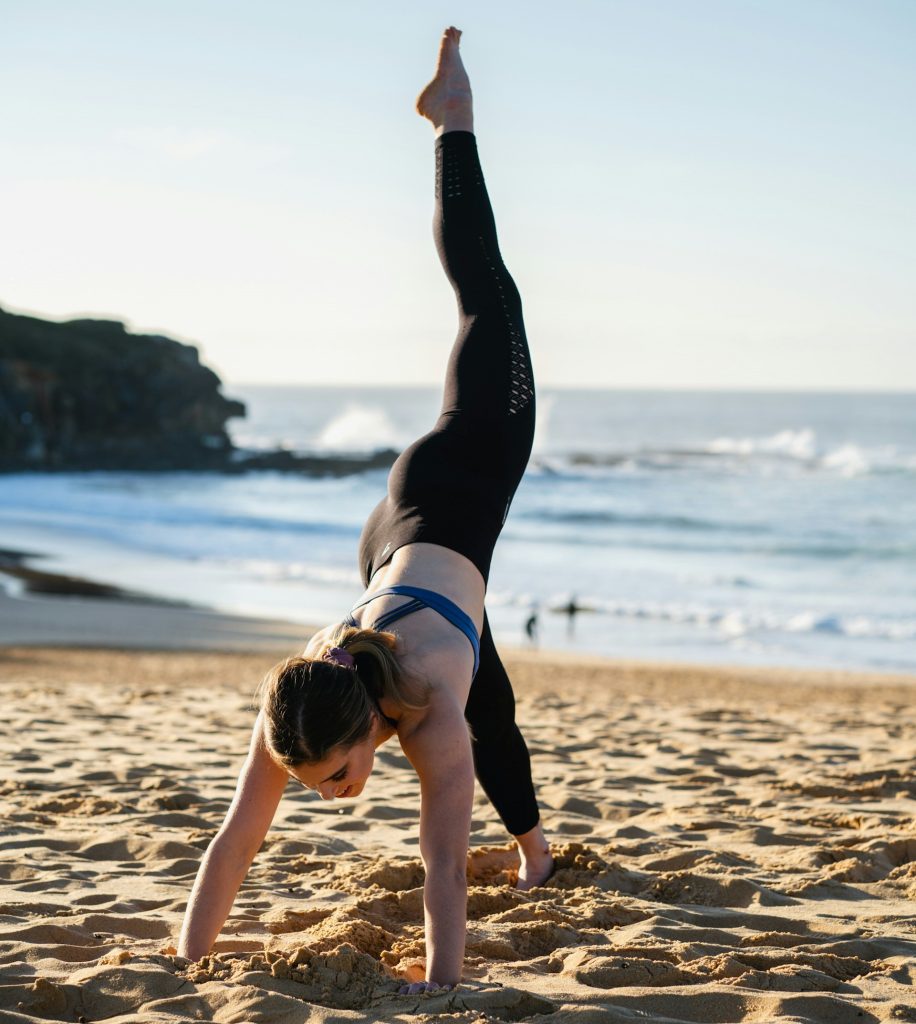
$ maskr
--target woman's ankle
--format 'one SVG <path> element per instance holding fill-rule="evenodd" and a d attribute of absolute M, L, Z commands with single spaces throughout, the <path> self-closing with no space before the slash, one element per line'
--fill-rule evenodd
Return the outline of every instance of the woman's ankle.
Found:
<path fill-rule="evenodd" d="M 448 132 L 457 131 L 474 132 L 473 114 L 457 114 L 453 116 L 446 117 L 440 125 L 436 127 L 435 134 L 437 138 Z"/>
<path fill-rule="evenodd" d="M 526 860 L 539 860 L 550 857 L 550 850 L 540 822 L 526 833 L 514 837 L 518 845 L 520 855 Z"/>

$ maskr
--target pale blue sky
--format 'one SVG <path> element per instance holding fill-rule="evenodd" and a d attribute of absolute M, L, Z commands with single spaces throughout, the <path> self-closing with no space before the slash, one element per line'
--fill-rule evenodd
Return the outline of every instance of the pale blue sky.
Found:
<path fill-rule="evenodd" d="M 228 382 L 429 383 L 442 374 L 455 326 L 454 301 L 432 248 L 432 129 L 411 110 L 415 95 L 431 74 L 440 31 L 451 22 L 464 30 L 463 52 L 475 92 L 478 140 L 506 260 L 521 289 L 538 378 L 545 385 L 916 388 L 916 137 L 911 123 L 916 91 L 916 4 L 910 0 L 569 0 L 565 2 L 438 2 L 158 0 L 153 4 L 51 0 L 1 0 L 0 103 L 2 110 L 0 306 L 55 317 L 101 314 L 193 342 Z"/>

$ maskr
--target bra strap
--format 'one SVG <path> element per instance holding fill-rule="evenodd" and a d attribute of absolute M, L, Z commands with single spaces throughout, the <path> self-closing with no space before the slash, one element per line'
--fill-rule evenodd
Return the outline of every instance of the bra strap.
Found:
<path fill-rule="evenodd" d="M 351 614 L 359 608 L 382 596 L 395 595 L 409 596 L 415 599 L 388 613 L 375 623 L 374 628 L 383 628 L 381 624 L 388 625 L 402 617 L 425 606 L 435 610 L 453 625 L 465 634 L 472 646 L 474 657 L 474 675 L 476 676 L 480 659 L 480 651 L 479 636 L 473 621 L 455 602 L 432 590 L 400 584 L 379 590 L 366 599 L 353 606 L 350 613 L 345 621 L 351 625 L 356 625 Z"/>

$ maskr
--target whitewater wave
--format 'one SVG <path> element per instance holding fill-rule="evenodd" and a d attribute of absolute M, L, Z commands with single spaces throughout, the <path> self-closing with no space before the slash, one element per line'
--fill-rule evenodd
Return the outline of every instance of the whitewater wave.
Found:
<path fill-rule="evenodd" d="M 811 470 L 822 470 L 850 477 L 877 473 L 916 472 L 916 453 L 902 452 L 895 446 L 885 445 L 870 448 L 851 442 L 843 443 L 830 448 L 820 445 L 813 429 L 785 429 L 761 438 L 716 438 L 707 448 L 714 455 L 738 456 L 748 460 L 756 459 L 762 461 L 783 460 L 801 465 Z"/>
<path fill-rule="evenodd" d="M 727 637 L 738 637 L 763 633 L 824 634 L 861 639 L 878 639 L 901 641 L 916 639 L 916 619 L 893 619 L 861 614 L 843 615 L 805 610 L 788 613 L 763 609 L 721 608 L 691 603 L 643 601 L 586 601 L 582 603 L 591 605 L 595 610 L 617 618 L 659 621 L 689 625 L 717 631 Z"/>
<path fill-rule="evenodd" d="M 247 559 L 233 562 L 234 567 L 247 576 L 256 579 L 279 583 L 287 582 L 291 583 L 306 582 L 327 585 L 343 585 L 357 590 L 361 588 L 361 579 L 357 568 L 349 569 L 338 566 L 299 562 L 281 563 L 276 561 L 259 559 Z"/>
<path fill-rule="evenodd" d="M 737 439 L 725 437 L 715 438 L 705 450 L 712 454 L 723 454 L 749 456 L 756 455 L 778 456 L 806 462 L 815 458 L 817 453 L 815 432 L 809 428 L 802 429 L 785 429 L 763 438 L 747 438 Z"/>
<path fill-rule="evenodd" d="M 20 598 L 26 595 L 26 587 L 22 580 L 16 578 L 3 572 L 2 568 L 0 568 L 0 592 L 11 598 Z"/>
<path fill-rule="evenodd" d="M 764 524 L 752 523 L 726 522 L 683 515 L 623 513 L 608 509 L 570 509 L 527 507 L 514 513 L 515 519 L 574 526 L 600 526 L 605 525 L 649 527 L 680 531 L 711 532 L 723 531 L 758 534 L 770 532 L 770 528 Z"/>
<path fill-rule="evenodd" d="M 316 450 L 336 453 L 354 451 L 375 451 L 402 447 L 406 442 L 385 410 L 379 406 L 372 406 L 351 402 L 323 428 L 315 443 Z"/>
<path fill-rule="evenodd" d="M 824 443 L 811 425 L 790 425 L 760 436 L 721 435 L 682 444 L 604 446 L 596 435 L 593 445 L 583 436 L 584 447 L 564 447 L 554 423 L 560 404 L 556 396 L 547 395 L 540 404 L 534 447 L 529 473 L 581 478 L 606 475 L 699 470 L 727 474 L 773 476 L 788 473 L 820 473 L 835 477 L 854 478 L 876 474 L 916 474 L 916 452 L 890 444 L 870 445 L 852 440 Z M 396 409 L 371 400 L 351 400 L 314 425 L 308 437 L 258 435 L 243 424 L 233 430 L 234 441 L 243 449 L 254 452 L 281 446 L 299 455 L 331 459 L 356 455 L 364 456 L 388 450 L 400 451 L 418 436 L 416 424 L 397 423 Z M 430 426 L 424 417 L 425 430 Z"/>
<path fill-rule="evenodd" d="M 903 641 L 916 639 L 916 618 L 893 618 L 854 613 L 845 615 L 811 610 L 781 611 L 761 608 L 719 607 L 698 602 L 639 600 L 610 600 L 586 594 L 575 595 L 575 604 L 585 616 L 597 614 L 624 620 L 639 620 L 692 626 L 716 632 L 727 639 L 763 634 L 820 634 L 851 638 Z M 486 604 L 507 608 L 528 608 L 535 606 L 560 614 L 573 596 L 568 592 L 557 592 L 544 601 L 529 593 L 517 593 L 506 590 L 489 590 Z M 754 586 L 742 576 L 728 579 L 733 585 L 744 587 Z"/>
<path fill-rule="evenodd" d="M 349 401 L 336 411 L 308 438 L 294 433 L 278 432 L 267 435 L 252 425 L 243 423 L 234 427 L 232 433 L 234 444 L 243 451 L 254 453 L 280 449 L 304 456 L 335 458 L 351 456 L 363 456 L 393 449 L 400 451 L 415 438 L 409 432 L 398 428 L 388 411 L 380 405 L 367 402 Z"/>
<path fill-rule="evenodd" d="M 748 475 L 755 473 L 771 476 L 781 471 L 821 472 L 840 477 L 858 477 L 873 474 L 916 473 L 916 453 L 904 451 L 893 445 L 868 446 L 847 442 L 830 447 L 820 445 L 815 432 L 809 428 L 787 428 L 762 437 L 718 437 L 708 442 L 680 447 L 637 448 L 603 451 L 572 451 L 565 453 L 536 454 L 532 461 L 532 471 L 540 474 L 589 475 L 608 470 L 627 472 L 704 469 Z"/>

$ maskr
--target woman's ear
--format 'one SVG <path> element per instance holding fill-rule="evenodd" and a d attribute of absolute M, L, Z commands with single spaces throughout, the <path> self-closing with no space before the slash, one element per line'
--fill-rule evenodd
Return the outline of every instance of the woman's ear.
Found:
<path fill-rule="evenodd" d="M 397 732 L 383 715 L 377 707 L 372 711 L 373 717 L 373 722 L 369 738 L 376 748 Z"/>

